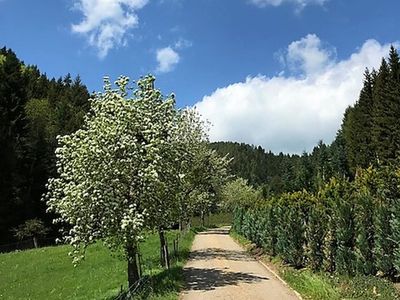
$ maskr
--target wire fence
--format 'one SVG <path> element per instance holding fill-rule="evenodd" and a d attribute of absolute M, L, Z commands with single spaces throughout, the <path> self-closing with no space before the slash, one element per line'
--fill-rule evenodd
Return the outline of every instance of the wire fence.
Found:
<path fill-rule="evenodd" d="M 113 299 L 116 300 L 122 300 L 143 299 L 147 299 L 149 296 L 153 291 L 151 279 L 151 276 L 147 275 L 142 277 L 128 288 L 124 291 L 121 285 L 121 292 Z"/>
<path fill-rule="evenodd" d="M 153 287 L 156 283 L 153 278 L 154 274 L 148 273 L 154 267 L 154 263 L 143 260 L 143 258 L 139 251 L 137 259 L 139 272 L 141 278 L 132 285 L 124 290 L 122 286 L 119 294 L 113 299 L 116 300 L 125 300 L 148 299 L 154 290 Z M 177 233 L 173 239 L 172 243 L 170 244 L 171 248 L 166 247 L 166 255 L 168 262 L 169 267 L 169 260 L 176 263 L 179 259 L 179 250 L 181 238 L 181 234 Z M 142 268 L 148 271 L 146 275 L 142 274 Z M 165 240 L 167 245 L 169 244 L 167 236 L 165 236 Z"/>

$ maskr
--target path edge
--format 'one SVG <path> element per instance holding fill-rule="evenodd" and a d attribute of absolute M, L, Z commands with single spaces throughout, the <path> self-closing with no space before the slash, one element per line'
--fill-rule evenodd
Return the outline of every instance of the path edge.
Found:
<path fill-rule="evenodd" d="M 266 269 L 271 273 L 280 281 L 287 287 L 294 292 L 294 293 L 300 300 L 304 300 L 299 292 L 298 292 L 293 288 L 284 280 L 273 270 L 265 263 L 261 260 L 256 257 L 255 257 L 249 253 L 245 247 L 239 243 L 236 239 L 232 237 L 232 240 L 239 246 L 244 250 L 257 261 Z"/>

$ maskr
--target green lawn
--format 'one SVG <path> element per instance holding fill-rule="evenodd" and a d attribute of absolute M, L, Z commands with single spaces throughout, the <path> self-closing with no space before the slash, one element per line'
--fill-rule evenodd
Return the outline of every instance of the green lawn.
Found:
<path fill-rule="evenodd" d="M 67 254 L 71 250 L 69 246 L 48 247 L 18 252 L 0 254 L 0 299 L 113 299 L 120 291 L 127 286 L 126 263 L 123 259 L 111 254 L 109 250 L 99 243 L 89 247 L 84 261 L 74 269 L 71 259 Z M 151 234 L 141 246 L 143 261 L 143 273 L 150 275 L 148 282 L 151 299 L 176 299 L 183 282 L 181 271 L 195 234 L 192 230 L 180 239 L 178 258 L 174 259 L 172 268 L 167 272 L 159 267 L 159 248 L 158 235 Z M 172 241 L 176 236 L 177 232 L 168 232 L 168 239 L 172 253 Z"/>

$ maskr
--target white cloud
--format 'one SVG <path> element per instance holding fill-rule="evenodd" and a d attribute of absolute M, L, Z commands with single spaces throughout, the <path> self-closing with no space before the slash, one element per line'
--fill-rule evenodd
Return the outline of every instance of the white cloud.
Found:
<path fill-rule="evenodd" d="M 74 8 L 80 11 L 84 16 L 83 20 L 78 24 L 72 24 L 72 32 L 87 35 L 89 44 L 97 48 L 99 57 L 104 58 L 112 48 L 125 45 L 127 43 L 126 36 L 127 31 L 137 26 L 139 22 L 137 12 L 147 4 L 149 0 L 75 0 L 74 4 Z"/>
<path fill-rule="evenodd" d="M 291 71 L 296 72 L 300 72 L 307 75 L 311 74 L 315 74 L 319 72 L 323 71 L 332 64 L 334 59 L 336 55 L 336 49 L 324 48 L 323 49 L 321 41 L 315 34 L 308 34 L 307 36 L 297 41 L 292 42 L 288 47 L 286 53 L 281 59 L 281 61 L 285 62 Z"/>
<path fill-rule="evenodd" d="M 365 67 L 371 68 L 379 66 L 382 57 L 388 55 L 389 45 L 382 45 L 374 40 L 368 40 L 348 58 L 337 62 L 333 57 L 332 50 L 323 48 L 318 37 L 314 35 L 309 35 L 304 38 L 289 45 L 284 60 L 290 64 L 297 64 L 302 76 L 276 76 L 271 78 L 261 75 L 246 78 L 244 82 L 235 83 L 218 89 L 210 95 L 205 97 L 196 105 L 200 113 L 211 122 L 210 137 L 212 141 L 238 141 L 262 146 L 275 152 L 300 153 L 304 150 L 310 151 L 315 144 L 321 139 L 328 143 L 333 140 L 340 125 L 343 114 L 347 106 L 352 104 L 357 100 L 362 84 Z"/>
<path fill-rule="evenodd" d="M 193 46 L 191 45 L 193 45 L 191 41 L 181 38 L 176 42 L 175 41 L 174 48 L 177 49 L 183 49 L 188 48 Z"/>
<path fill-rule="evenodd" d="M 290 3 L 295 5 L 299 8 L 301 9 L 307 6 L 308 5 L 323 5 L 330 0 L 249 0 L 250 2 L 251 3 L 259 7 L 273 6 L 277 7 L 283 4 Z"/>
<path fill-rule="evenodd" d="M 156 57 L 158 64 L 156 71 L 156 72 L 161 73 L 166 73 L 172 71 L 174 67 L 178 64 L 180 60 L 180 56 L 179 55 L 175 50 L 170 47 L 166 47 L 164 48 L 158 49 L 156 53 Z"/>

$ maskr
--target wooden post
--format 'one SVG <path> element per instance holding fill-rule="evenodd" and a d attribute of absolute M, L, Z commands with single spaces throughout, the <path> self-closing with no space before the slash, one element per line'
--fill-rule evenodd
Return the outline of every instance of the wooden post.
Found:
<path fill-rule="evenodd" d="M 164 254 L 165 261 L 165 265 L 167 269 L 170 269 L 169 252 L 168 254 L 168 241 L 166 235 L 165 237 Z"/>

